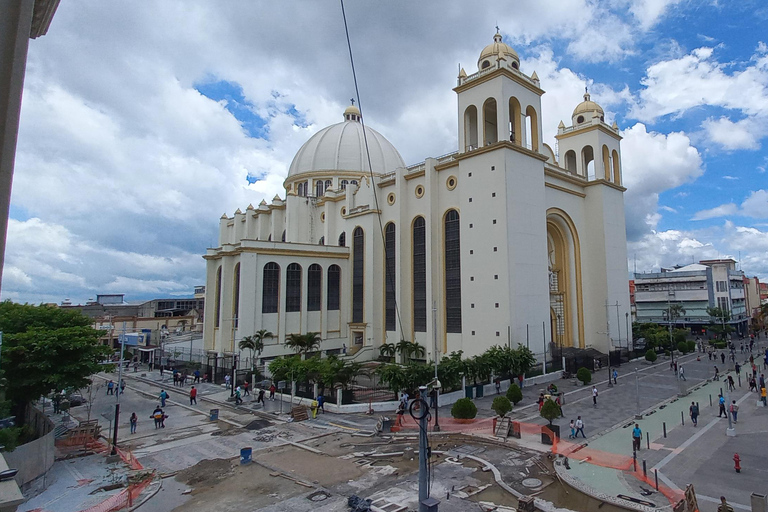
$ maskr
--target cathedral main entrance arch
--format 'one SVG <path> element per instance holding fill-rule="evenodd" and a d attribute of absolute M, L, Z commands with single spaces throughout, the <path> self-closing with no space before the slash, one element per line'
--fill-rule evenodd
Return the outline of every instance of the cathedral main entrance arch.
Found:
<path fill-rule="evenodd" d="M 547 234 L 550 310 L 550 318 L 552 338 L 551 342 L 557 347 L 585 347 L 581 273 L 580 245 L 576 228 L 569 216 L 563 211 L 557 208 L 547 210 Z"/>

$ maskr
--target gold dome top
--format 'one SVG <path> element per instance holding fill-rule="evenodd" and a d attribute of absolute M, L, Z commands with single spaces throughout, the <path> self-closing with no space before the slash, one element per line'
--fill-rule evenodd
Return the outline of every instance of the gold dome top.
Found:
<path fill-rule="evenodd" d="M 353 105 L 348 106 L 345 110 L 343 114 L 345 120 L 357 120 L 361 117 L 361 113 L 359 109 Z"/>
<path fill-rule="evenodd" d="M 478 60 L 478 69 L 481 70 L 489 67 L 495 64 L 495 59 L 499 57 L 503 57 L 514 62 L 513 67 L 518 68 L 519 66 L 519 57 L 516 51 L 508 45 L 502 42 L 502 37 L 498 30 L 494 37 L 494 42 L 486 46 L 482 51 Z"/>
<path fill-rule="evenodd" d="M 589 93 L 585 91 L 584 97 L 584 101 L 577 105 L 573 112 L 572 117 L 575 117 L 580 114 L 589 113 L 599 113 L 600 117 L 604 116 L 604 112 L 601 106 L 595 102 L 591 101 Z"/>

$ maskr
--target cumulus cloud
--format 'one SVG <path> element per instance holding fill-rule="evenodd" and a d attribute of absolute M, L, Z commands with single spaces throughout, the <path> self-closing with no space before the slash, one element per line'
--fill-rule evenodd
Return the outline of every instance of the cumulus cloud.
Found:
<path fill-rule="evenodd" d="M 760 145 L 754 119 L 748 118 L 735 122 L 726 117 L 722 117 L 717 120 L 710 118 L 703 122 L 702 127 L 706 133 L 707 138 L 725 149 L 730 150 L 746 149 L 749 150 L 759 149 Z"/>
<path fill-rule="evenodd" d="M 703 210 L 695 213 L 692 220 L 702 220 L 721 217 L 736 216 L 756 218 L 768 218 L 768 190 L 761 189 L 756 191 L 752 191 L 748 197 L 742 202 L 740 206 L 734 203 L 724 204 L 711 209 Z"/>

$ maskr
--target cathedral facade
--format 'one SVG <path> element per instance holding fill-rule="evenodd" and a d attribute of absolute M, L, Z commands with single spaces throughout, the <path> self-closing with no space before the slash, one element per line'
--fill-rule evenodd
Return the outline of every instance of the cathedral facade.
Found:
<path fill-rule="evenodd" d="M 495 345 L 527 344 L 539 359 L 557 357 L 557 347 L 592 347 L 604 352 L 628 339 L 629 296 L 619 128 L 605 123 L 603 109 L 587 95 L 575 108 L 569 127 L 561 121 L 557 134 L 559 158 L 541 138 L 541 85 L 535 71 L 530 76 L 521 71 L 518 54 L 497 33 L 478 58 L 478 71 L 468 76 L 462 68 L 455 89 L 458 99 L 458 147 L 455 153 L 408 166 L 385 136 L 362 124 L 359 110 L 352 105 L 343 112 L 343 121 L 316 132 L 297 152 L 284 183 L 285 196 L 220 217 L 219 247 L 208 249 L 204 338 L 206 349 L 221 354 L 237 352 L 237 341 L 262 329 L 272 333 L 261 356 L 264 361 L 291 352 L 283 343 L 290 333 L 320 332 L 322 352 L 343 352 L 360 360 L 377 358 L 381 344 L 409 340 L 423 345 L 427 361 L 460 349 L 471 357 Z"/>

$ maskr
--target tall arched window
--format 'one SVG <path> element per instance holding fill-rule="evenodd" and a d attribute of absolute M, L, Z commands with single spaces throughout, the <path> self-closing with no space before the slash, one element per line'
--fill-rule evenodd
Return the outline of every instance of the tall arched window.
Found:
<path fill-rule="evenodd" d="M 332 265 L 328 268 L 327 289 L 327 311 L 335 311 L 340 309 L 340 300 L 341 284 L 340 280 L 341 276 L 341 268 L 337 265 Z"/>
<path fill-rule="evenodd" d="M 565 168 L 572 173 L 576 174 L 578 173 L 577 164 L 577 159 L 576 154 L 574 150 L 568 150 L 565 155 Z"/>
<path fill-rule="evenodd" d="M 262 291 L 262 313 L 277 313 L 279 304 L 280 269 L 280 266 L 274 262 L 270 262 L 265 265 L 263 270 Z"/>
<path fill-rule="evenodd" d="M 308 268 L 307 287 L 307 311 L 321 311 L 322 280 L 322 274 L 323 272 L 321 266 L 317 264 L 313 264 Z"/>
<path fill-rule="evenodd" d="M 338 246 L 343 247 L 347 246 L 346 245 L 346 236 L 345 232 L 342 232 L 339 236 L 338 242 Z"/>
<path fill-rule="evenodd" d="M 332 180 L 326 180 L 324 186 L 324 188 L 327 192 L 327 190 L 331 189 L 332 185 Z"/>
<path fill-rule="evenodd" d="M 394 223 L 388 223 L 385 227 L 385 331 L 396 331 L 396 301 L 395 297 L 396 289 L 396 228 Z"/>
<path fill-rule="evenodd" d="M 584 171 L 584 175 L 590 180 L 595 179 L 595 175 L 594 152 L 592 146 L 586 145 L 582 150 L 582 167 Z"/>
<path fill-rule="evenodd" d="M 316 183 L 316 197 L 322 197 L 324 193 L 324 184 L 323 180 L 318 180 Z"/>
<path fill-rule="evenodd" d="M 427 301 L 426 278 L 426 234 L 425 221 L 423 217 L 419 216 L 414 220 L 413 227 L 413 308 L 414 332 L 427 332 Z"/>
<path fill-rule="evenodd" d="M 510 97 L 509 101 L 510 137 L 510 141 L 516 144 L 521 144 L 523 131 L 522 130 L 522 121 L 521 106 L 516 97 Z"/>
<path fill-rule="evenodd" d="M 281 237 L 281 241 L 284 242 L 286 241 L 286 232 L 285 229 L 282 233 Z"/>
<path fill-rule="evenodd" d="M 497 109 L 496 100 L 493 98 L 488 98 L 483 105 L 483 141 L 484 145 L 492 144 L 498 141 L 497 116 Z"/>
<path fill-rule="evenodd" d="M 353 266 L 352 307 L 352 323 L 362 323 L 364 320 L 364 256 L 365 252 L 364 241 L 364 233 L 361 227 L 357 227 L 353 232 Z"/>
<path fill-rule="evenodd" d="M 464 117 L 464 136 L 465 152 L 473 149 L 477 149 L 478 145 L 478 118 L 477 107 L 471 105 L 465 110 Z"/>
<path fill-rule="evenodd" d="M 621 185 L 620 161 L 619 155 L 617 151 L 613 150 L 612 154 L 612 158 L 613 170 L 614 181 L 617 185 Z"/>
<path fill-rule="evenodd" d="M 604 172 L 604 179 L 611 182 L 612 175 L 611 177 L 610 153 L 607 145 L 602 145 L 602 156 Z"/>
<path fill-rule="evenodd" d="M 341 189 L 344 190 L 345 190 L 348 184 L 348 180 L 341 180 L 340 185 Z"/>
<path fill-rule="evenodd" d="M 526 142 L 530 145 L 529 147 L 534 151 L 538 151 L 539 142 L 538 139 L 539 135 L 538 124 L 538 117 L 535 108 L 531 105 L 529 105 L 526 110 L 526 121 L 529 132 L 528 137 Z"/>
<path fill-rule="evenodd" d="M 460 224 L 459 213 L 455 210 L 450 210 L 445 214 L 444 227 L 445 267 L 445 275 L 446 333 L 462 333 L 461 303 L 461 275 L 460 252 Z"/>
<path fill-rule="evenodd" d="M 286 312 L 296 312 L 301 311 L 301 291 L 302 269 L 300 265 L 296 263 L 292 263 L 287 267 L 286 276 Z"/>
<path fill-rule="evenodd" d="M 215 299 L 215 311 L 214 326 L 219 328 L 220 324 L 221 300 L 221 276 L 222 270 L 220 265 L 216 273 Z"/>
<path fill-rule="evenodd" d="M 324 236 L 320 238 L 318 244 L 321 245 L 325 245 L 325 241 Z"/>
<path fill-rule="evenodd" d="M 233 318 L 235 328 L 238 328 L 239 308 L 240 279 L 240 263 L 236 263 L 233 278 Z"/>

